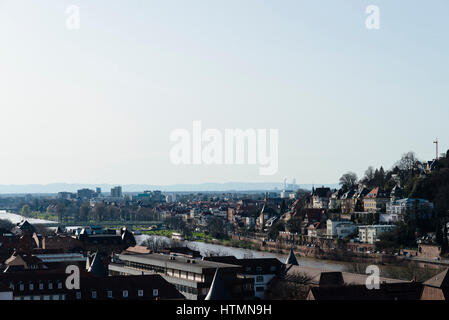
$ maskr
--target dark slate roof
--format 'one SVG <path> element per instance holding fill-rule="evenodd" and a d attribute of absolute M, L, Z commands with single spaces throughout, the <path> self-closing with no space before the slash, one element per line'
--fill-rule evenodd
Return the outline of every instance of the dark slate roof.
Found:
<path fill-rule="evenodd" d="M 295 265 L 299 265 L 299 264 L 294 254 L 293 249 L 291 249 L 288 257 L 285 264 Z"/>
<path fill-rule="evenodd" d="M 25 220 L 21 222 L 18 225 L 19 229 L 28 231 L 33 232 L 35 232 L 36 231 L 34 226 L 30 224 L 27 220 Z"/>
<path fill-rule="evenodd" d="M 315 195 L 321 198 L 325 198 L 330 196 L 331 192 L 330 188 L 326 187 L 322 187 L 320 188 L 316 188 L 313 193 L 313 195 Z"/>
<path fill-rule="evenodd" d="M 275 258 L 260 258 L 238 259 L 233 256 L 216 256 L 211 257 L 204 257 L 203 260 L 223 263 L 241 266 L 243 268 L 241 272 L 245 274 L 276 274 L 282 271 L 283 263 L 279 259 Z M 276 269 L 272 269 L 273 266 Z"/>
<path fill-rule="evenodd" d="M 88 271 L 97 276 L 107 276 L 108 274 L 108 270 L 107 270 L 98 253 L 96 253 L 88 270 Z"/>
<path fill-rule="evenodd" d="M 406 283 L 399 283 L 381 284 L 379 289 L 375 289 L 369 290 L 366 285 L 333 286 L 326 287 L 313 287 L 310 289 L 308 299 L 323 300 L 400 300 L 419 300 L 422 289 L 422 284 L 413 282 Z"/>
<path fill-rule="evenodd" d="M 343 276 L 341 272 L 322 272 L 320 276 L 319 282 L 319 286 L 340 286 L 344 285 L 344 281 Z"/>
<path fill-rule="evenodd" d="M 205 300 L 227 300 L 231 299 L 231 297 L 225 286 L 225 282 L 223 278 L 222 273 L 220 268 L 217 268 L 210 288 Z"/>
<path fill-rule="evenodd" d="M 449 269 L 447 269 L 442 272 L 436 275 L 424 282 L 424 285 L 440 288 L 448 288 L 449 286 Z"/>

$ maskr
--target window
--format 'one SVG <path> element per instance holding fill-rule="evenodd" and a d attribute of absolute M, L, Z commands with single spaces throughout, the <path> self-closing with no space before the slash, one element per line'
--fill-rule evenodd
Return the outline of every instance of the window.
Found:
<path fill-rule="evenodd" d="M 96 291 L 92 291 L 92 298 L 95 299 L 97 298 L 97 292 Z"/>
<path fill-rule="evenodd" d="M 259 292 L 263 292 L 264 291 L 264 287 L 262 286 L 258 286 L 257 288 L 256 286 L 256 291 Z"/>
<path fill-rule="evenodd" d="M 139 297 L 143 297 L 143 290 L 138 290 L 138 295 Z"/>
<path fill-rule="evenodd" d="M 58 282 L 58 289 L 62 289 L 62 282 Z"/>
<path fill-rule="evenodd" d="M 112 291 L 110 290 L 108 290 L 107 293 L 108 298 L 112 298 L 113 296 L 112 295 Z"/>
<path fill-rule="evenodd" d="M 43 290 L 44 286 L 42 282 L 40 282 L 39 285 L 39 290 Z"/>
<path fill-rule="evenodd" d="M 20 283 L 19 288 L 20 291 L 23 291 L 24 290 L 24 286 L 23 283 Z"/>
<path fill-rule="evenodd" d="M 257 276 L 256 278 L 256 282 L 264 282 L 264 277 L 262 276 Z"/>
<path fill-rule="evenodd" d="M 48 289 L 51 289 L 49 290 L 53 289 L 53 284 L 54 283 L 50 282 L 48 284 Z"/>
<path fill-rule="evenodd" d="M 261 272 L 263 270 L 261 266 L 257 266 L 256 269 L 257 272 Z"/>
<path fill-rule="evenodd" d="M 276 271 L 277 267 L 276 269 L 276 266 L 271 266 L 270 269 L 272 271 Z"/>
<path fill-rule="evenodd" d="M 81 292 L 76 292 L 76 299 L 81 299 Z"/>
<path fill-rule="evenodd" d="M 32 290 L 34 290 L 34 284 L 33 283 L 29 283 L 29 288 L 30 292 Z"/>
<path fill-rule="evenodd" d="M 122 292 L 124 298 L 127 298 L 128 296 L 128 291 L 127 290 L 123 290 L 123 294 Z"/>
<path fill-rule="evenodd" d="M 153 296 L 157 297 L 158 295 L 158 289 L 153 289 Z"/>

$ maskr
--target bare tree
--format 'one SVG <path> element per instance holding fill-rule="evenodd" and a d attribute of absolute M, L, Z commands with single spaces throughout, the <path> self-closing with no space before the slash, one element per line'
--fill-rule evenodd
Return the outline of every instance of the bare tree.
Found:
<path fill-rule="evenodd" d="M 405 171 L 412 171 L 419 168 L 419 167 L 421 163 L 417 158 L 414 152 L 410 151 L 402 155 L 401 159 L 396 163 L 396 165 L 400 170 Z"/>
<path fill-rule="evenodd" d="M 352 172 L 347 172 L 340 177 L 339 182 L 341 186 L 347 189 L 352 188 L 357 184 L 357 182 L 358 178 L 356 173 Z"/>

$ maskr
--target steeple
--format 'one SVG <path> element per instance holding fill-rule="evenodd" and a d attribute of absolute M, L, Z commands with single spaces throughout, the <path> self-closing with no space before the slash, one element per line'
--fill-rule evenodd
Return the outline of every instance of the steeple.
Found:
<path fill-rule="evenodd" d="M 90 266 L 88 270 L 88 272 L 90 272 L 97 276 L 107 276 L 108 274 L 108 270 L 107 270 L 98 253 L 98 251 L 94 256 L 94 257 Z"/>
<path fill-rule="evenodd" d="M 225 286 L 225 281 L 224 281 L 221 269 L 217 268 L 210 288 L 205 300 L 227 300 L 231 299 L 231 298 Z"/>
<path fill-rule="evenodd" d="M 299 265 L 299 264 L 294 254 L 293 249 L 292 247 L 289 254 L 289 255 L 285 263 L 285 264 L 290 265 Z"/>

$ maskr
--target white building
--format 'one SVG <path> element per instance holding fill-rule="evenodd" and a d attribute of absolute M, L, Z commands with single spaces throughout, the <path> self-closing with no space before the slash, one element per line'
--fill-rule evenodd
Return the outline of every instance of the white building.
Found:
<path fill-rule="evenodd" d="M 432 212 L 434 208 L 433 203 L 429 202 L 428 200 L 422 199 L 405 198 L 403 199 L 392 201 L 386 204 L 386 212 L 385 216 L 382 220 L 391 221 L 403 221 L 404 216 L 408 215 L 407 216 L 412 219 L 416 218 L 418 216 L 421 218 L 431 218 Z"/>
<path fill-rule="evenodd" d="M 374 244 L 379 236 L 381 234 L 385 232 L 390 231 L 396 226 L 392 225 L 368 225 L 366 226 L 359 226 L 358 228 L 359 236 L 358 234 L 359 240 L 360 242 L 365 243 Z"/>
<path fill-rule="evenodd" d="M 356 232 L 357 228 L 353 221 L 345 220 L 334 220 L 328 219 L 327 222 L 327 236 L 331 238 L 344 238 Z"/>

